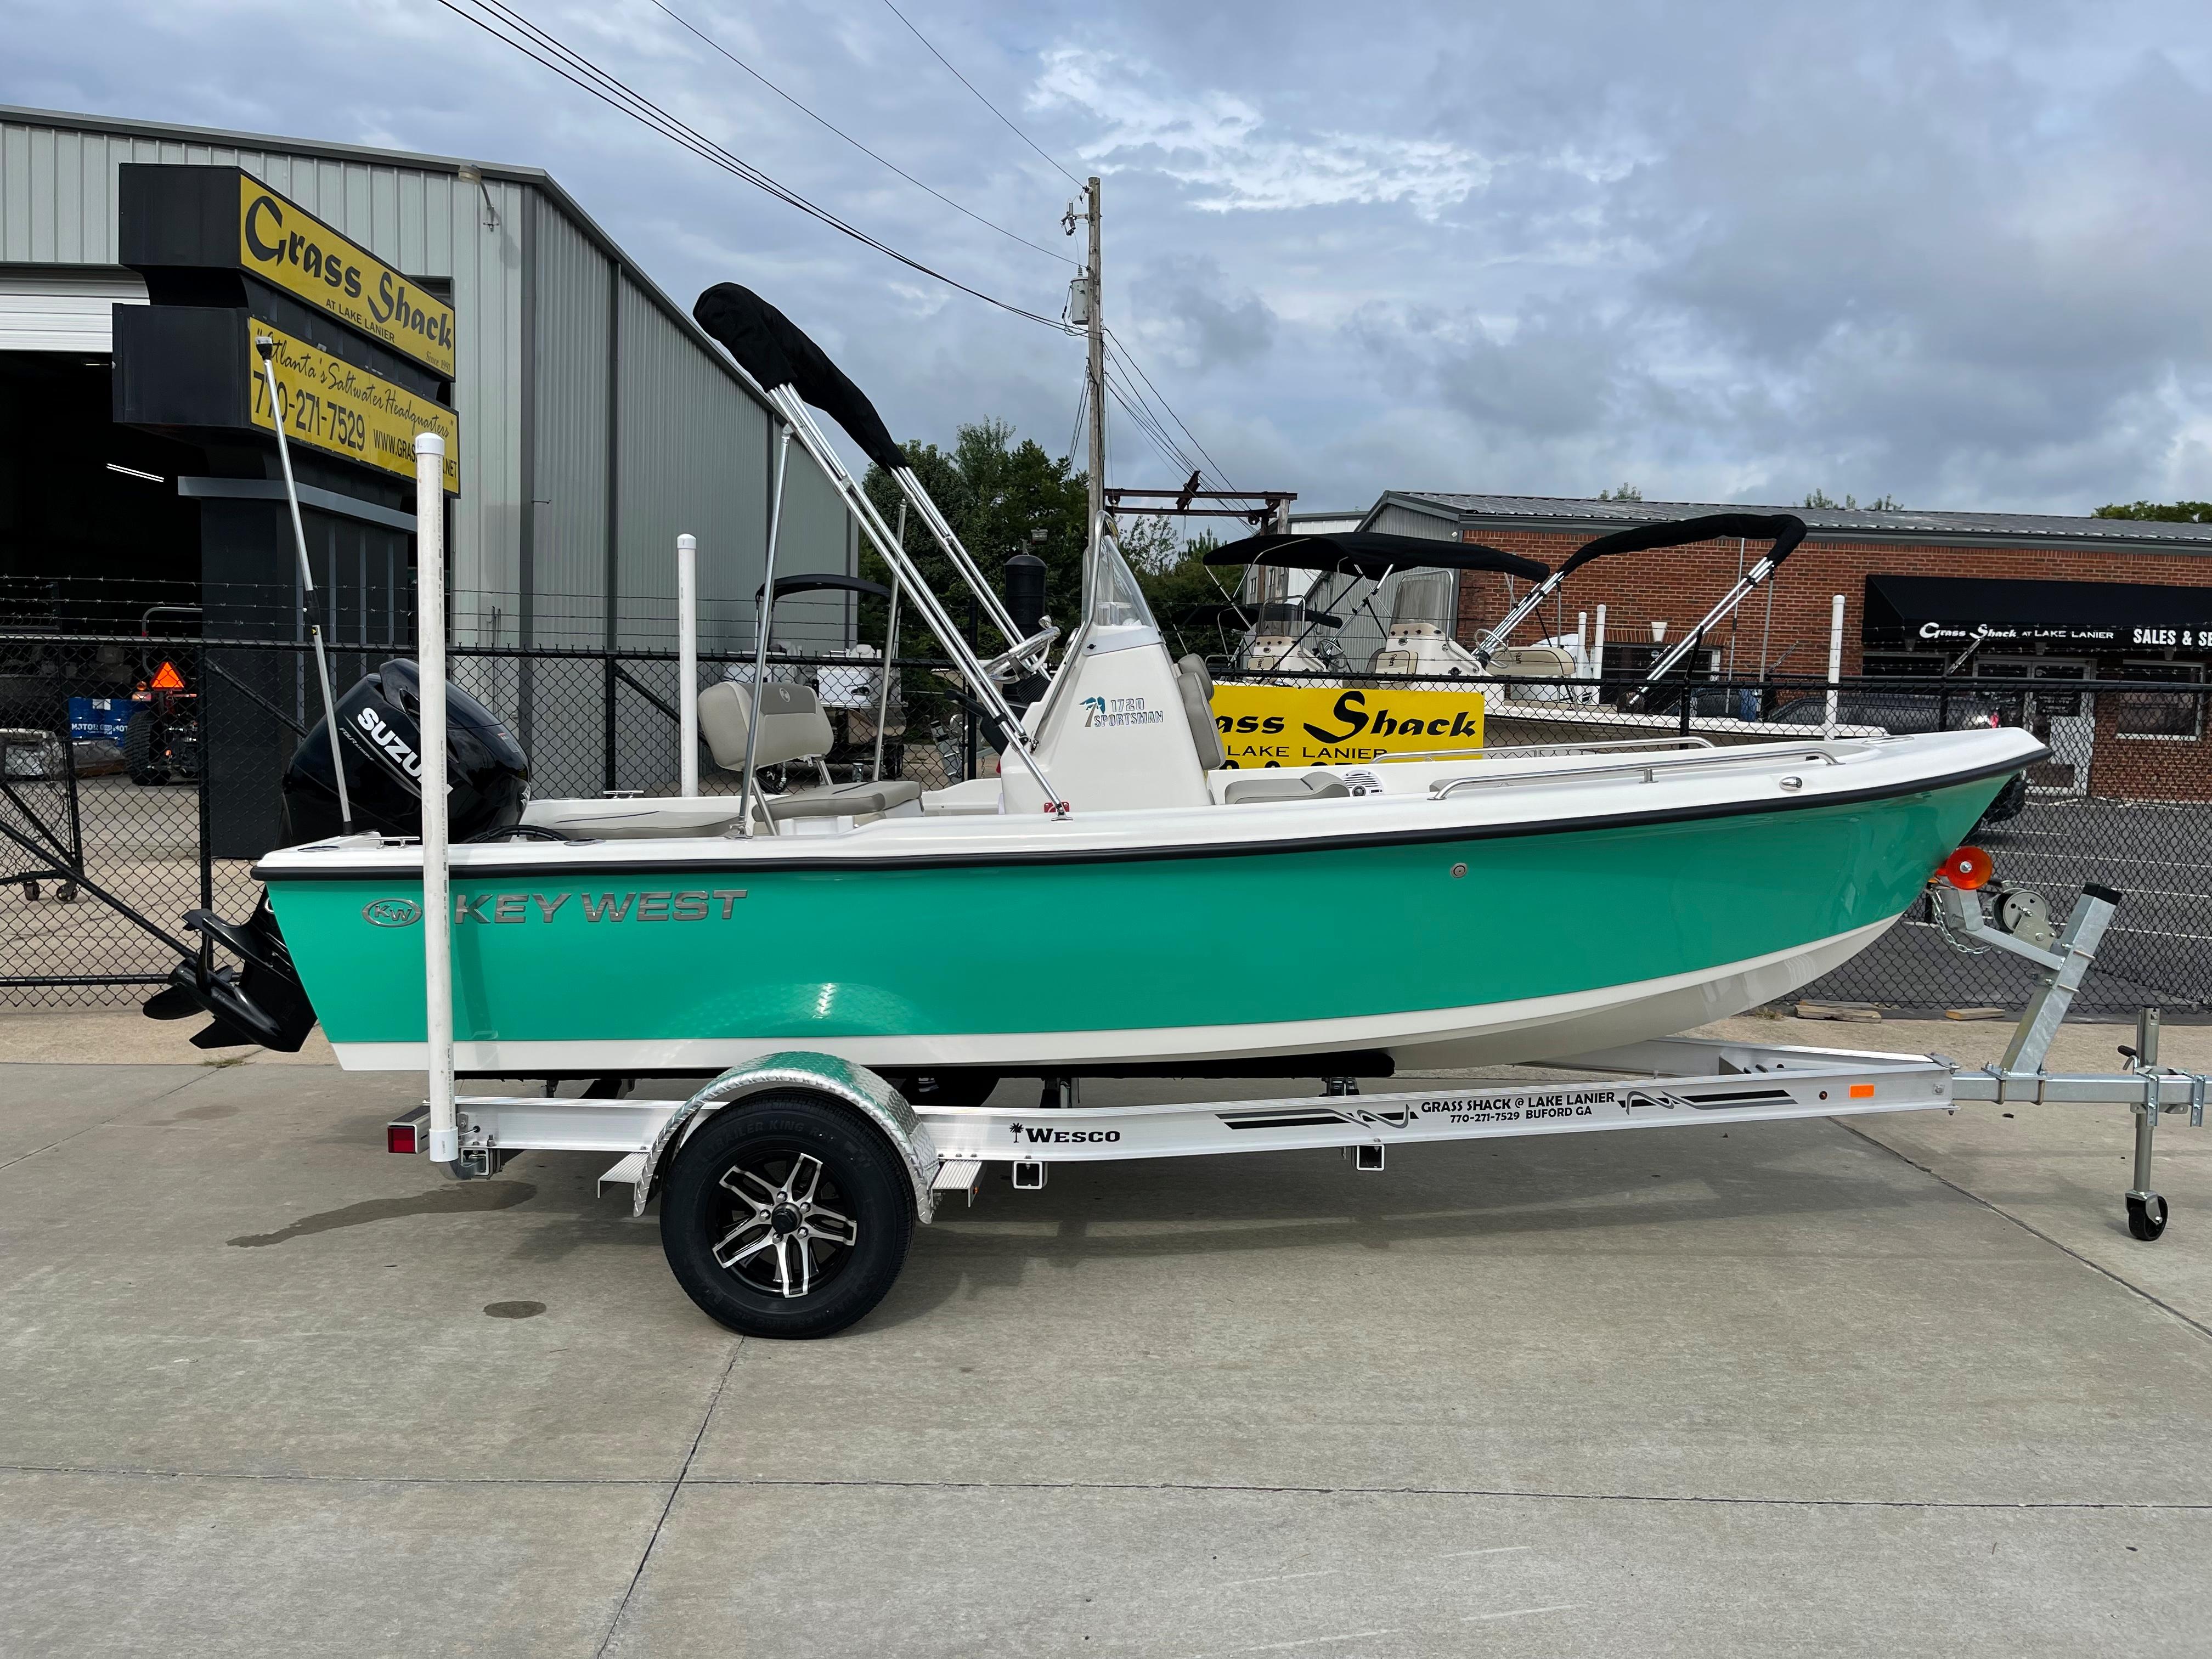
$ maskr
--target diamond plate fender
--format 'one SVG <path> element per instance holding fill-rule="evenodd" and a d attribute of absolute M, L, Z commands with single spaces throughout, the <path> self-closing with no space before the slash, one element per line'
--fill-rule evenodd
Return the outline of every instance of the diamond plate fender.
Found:
<path fill-rule="evenodd" d="M 902 1155 L 912 1182 L 919 1221 L 932 1221 L 937 1197 L 931 1188 L 941 1159 L 928 1130 L 901 1094 L 874 1071 L 817 1052 L 792 1051 L 770 1054 L 726 1071 L 690 1097 L 661 1127 L 644 1157 L 644 1167 L 634 1187 L 633 1215 L 641 1214 L 658 1182 L 666 1157 L 714 1112 L 770 1091 L 794 1088 L 827 1095 L 862 1112 L 872 1120 Z"/>

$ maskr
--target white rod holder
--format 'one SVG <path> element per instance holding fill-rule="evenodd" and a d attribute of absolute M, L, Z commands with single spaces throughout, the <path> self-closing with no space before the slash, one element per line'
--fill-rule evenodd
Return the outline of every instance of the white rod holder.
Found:
<path fill-rule="evenodd" d="M 679 670 L 677 687 L 679 723 L 679 793 L 684 799 L 697 799 L 699 791 L 697 699 L 697 640 L 696 538 L 688 533 L 679 535 L 677 541 L 677 580 L 679 637 Z"/>
<path fill-rule="evenodd" d="M 1839 680 L 1841 672 L 1845 596 L 1839 593 L 1832 596 L 1827 673 L 1829 686 L 1826 698 L 1823 737 L 1832 739 L 1838 721 Z"/>
<path fill-rule="evenodd" d="M 453 1168 L 459 1158 L 455 1104 L 451 944 L 453 911 L 447 859 L 447 644 L 444 554 L 444 439 L 435 432 L 421 432 L 414 439 L 416 484 L 417 628 L 419 635 L 422 836 L 429 1157 L 432 1162 Z"/>

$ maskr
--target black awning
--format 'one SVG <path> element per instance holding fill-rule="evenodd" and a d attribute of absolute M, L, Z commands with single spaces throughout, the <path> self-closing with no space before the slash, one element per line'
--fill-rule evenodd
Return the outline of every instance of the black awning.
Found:
<path fill-rule="evenodd" d="M 2166 649 L 2212 652 L 2212 587 L 2090 581 L 2006 580 L 1874 574 L 1867 576 L 1861 638 L 1867 645 L 1904 645 L 1955 649 L 1978 640 L 1991 645 L 2055 644 L 2094 653 Z"/>

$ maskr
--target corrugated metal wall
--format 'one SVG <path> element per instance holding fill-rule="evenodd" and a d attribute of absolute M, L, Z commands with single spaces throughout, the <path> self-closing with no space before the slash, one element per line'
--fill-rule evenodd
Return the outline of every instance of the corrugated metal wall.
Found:
<path fill-rule="evenodd" d="M 622 592 L 641 598 L 619 617 L 618 644 L 668 649 L 674 645 L 675 538 L 684 532 L 698 537 L 702 649 L 734 649 L 750 637 L 752 592 L 759 579 L 764 541 L 769 415 L 624 275 L 621 313 L 621 498 L 618 544 Z"/>
<path fill-rule="evenodd" d="M 537 410 L 526 535 L 528 594 L 516 600 L 532 618 L 527 635 L 518 629 L 507 637 L 527 643 L 563 647 L 597 646 L 605 642 L 611 478 L 612 278 L 611 261 L 565 216 L 540 198 L 533 200 L 535 363 L 531 397 Z"/>
<path fill-rule="evenodd" d="M 113 266 L 117 167 L 125 161 L 241 166 L 412 276 L 450 280 L 459 325 L 454 401 L 461 417 L 461 486 L 452 549 L 456 639 L 464 643 L 520 643 L 527 607 L 535 644 L 598 646 L 606 640 L 610 473 L 613 475 L 617 643 L 635 647 L 672 644 L 673 538 L 682 530 L 700 536 L 707 644 L 732 647 L 750 641 L 767 512 L 768 417 L 720 352 L 655 302 L 642 278 L 626 270 L 616 289 L 617 256 L 550 191 L 489 171 L 480 184 L 421 158 L 331 157 L 192 133 L 105 131 L 21 115 L 0 118 L 0 263 Z M 781 562 L 785 569 L 850 569 L 852 531 L 826 481 L 800 455 L 793 460 Z M 523 568 L 526 474 L 530 495 L 531 568 Z M 621 317 L 611 364 L 609 333 Z"/>
<path fill-rule="evenodd" d="M 116 258 L 116 169 L 125 161 L 241 166 L 410 275 L 450 280 L 460 326 L 453 396 L 461 420 L 461 492 L 452 551 L 458 635 L 464 641 L 477 638 L 475 596 L 519 590 L 522 185 L 494 179 L 465 187 L 451 173 L 405 166 L 342 161 L 253 146 L 0 121 L 0 262 L 113 266 Z"/>
<path fill-rule="evenodd" d="M 1370 592 L 1364 603 L 1356 605 L 1346 617 L 1340 639 L 1347 662 L 1356 669 L 1365 669 L 1374 652 L 1382 647 L 1396 596 L 1396 580 L 1394 576 Z M 1411 510 L 1393 503 L 1382 503 L 1369 517 L 1362 528 L 1381 532 L 1446 541 L 1458 540 L 1458 530 L 1453 520 Z"/>

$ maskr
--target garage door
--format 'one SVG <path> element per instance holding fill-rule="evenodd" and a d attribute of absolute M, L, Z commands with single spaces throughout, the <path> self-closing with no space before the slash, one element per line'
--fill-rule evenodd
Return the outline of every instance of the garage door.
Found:
<path fill-rule="evenodd" d="M 103 356 L 112 352 L 112 305 L 146 302 L 143 278 L 128 270 L 18 264 L 0 266 L 0 351 L 67 352 Z"/>

